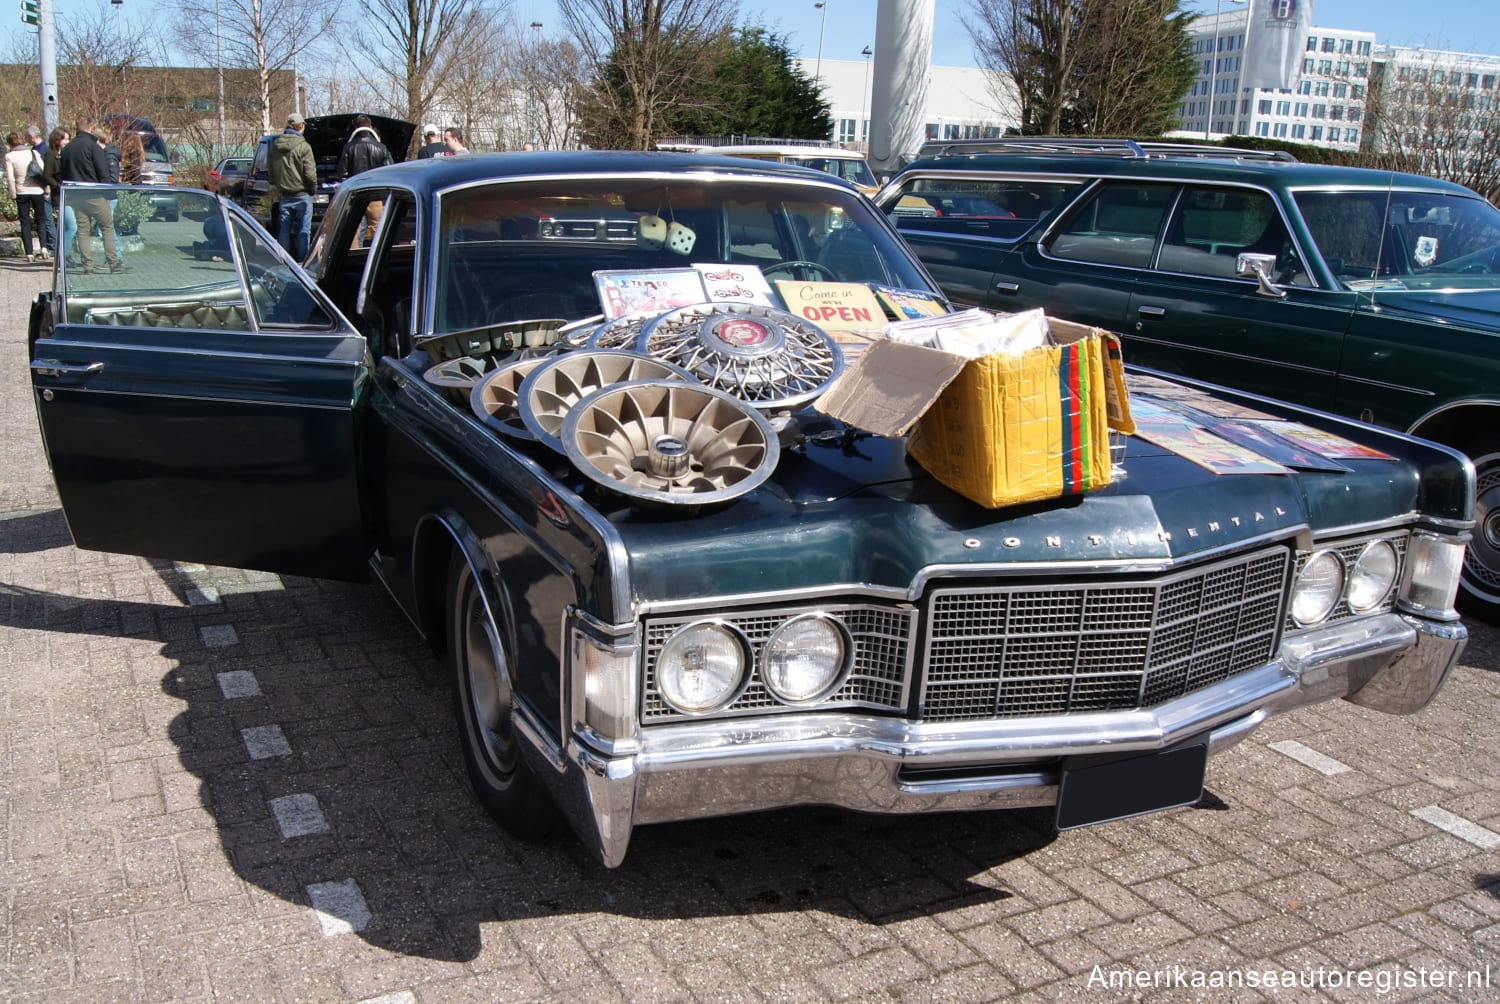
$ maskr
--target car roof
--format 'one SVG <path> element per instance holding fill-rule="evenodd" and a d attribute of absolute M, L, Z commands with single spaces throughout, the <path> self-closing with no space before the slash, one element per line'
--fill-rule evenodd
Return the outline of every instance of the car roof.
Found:
<path fill-rule="evenodd" d="M 612 151 L 568 151 L 483 153 L 413 160 L 364 172 L 349 180 L 360 184 L 396 182 L 417 192 L 432 192 L 476 182 L 556 176 L 605 175 L 706 174 L 731 175 L 749 178 L 780 177 L 858 192 L 856 188 L 834 174 L 798 166 L 732 156 L 717 156 L 707 153 Z"/>
<path fill-rule="evenodd" d="M 813 145 L 794 145 L 749 144 L 743 145 L 709 147 L 702 150 L 703 153 L 739 156 L 784 156 L 849 160 L 864 160 L 864 155 L 857 151 L 834 147 L 825 147 Z"/>
<path fill-rule="evenodd" d="M 1478 197 L 1474 192 L 1460 185 L 1415 174 L 1348 166 L 1310 163 L 1251 155 L 1248 151 L 1223 150 L 1221 154 L 1206 146 L 1203 153 L 1148 153 L 1145 157 L 1084 151 L 992 153 L 961 151 L 917 160 L 904 167 L 900 173 L 974 171 L 1072 176 L 1106 176 L 1128 178 L 1164 178 L 1212 182 L 1246 182 L 1276 189 L 1292 189 L 1326 187 L 1363 188 L 1393 188 L 1434 191 Z"/>

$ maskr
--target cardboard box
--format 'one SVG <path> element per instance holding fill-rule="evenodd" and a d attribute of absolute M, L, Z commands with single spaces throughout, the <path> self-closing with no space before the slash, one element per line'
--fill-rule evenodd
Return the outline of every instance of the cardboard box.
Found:
<path fill-rule="evenodd" d="M 816 403 L 819 410 L 851 425 L 884 436 L 909 435 L 908 454 L 942 483 L 979 504 L 992 508 L 1082 492 L 1110 483 L 1109 431 L 1133 432 L 1117 337 L 1101 330 L 1049 318 L 1052 344 L 1017 355 L 996 354 L 973 359 L 936 349 L 890 341 L 875 342 Z"/>

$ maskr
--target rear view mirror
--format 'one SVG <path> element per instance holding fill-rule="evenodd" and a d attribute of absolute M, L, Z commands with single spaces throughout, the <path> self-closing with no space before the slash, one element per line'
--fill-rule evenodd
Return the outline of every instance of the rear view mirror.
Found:
<path fill-rule="evenodd" d="M 1284 298 L 1288 294 L 1272 281 L 1271 274 L 1277 263 L 1277 256 L 1273 254 L 1251 253 L 1239 253 L 1236 258 L 1236 275 L 1243 277 L 1256 279 L 1259 287 L 1258 292 L 1262 295 L 1279 298 Z"/>

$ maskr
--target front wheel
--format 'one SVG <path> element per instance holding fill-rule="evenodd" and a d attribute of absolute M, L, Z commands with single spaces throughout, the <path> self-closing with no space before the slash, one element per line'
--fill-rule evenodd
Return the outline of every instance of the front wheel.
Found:
<path fill-rule="evenodd" d="M 553 832 L 557 812 L 544 787 L 525 762 L 515 730 L 513 679 L 504 647 L 470 568 L 460 555 L 454 555 L 448 578 L 448 660 L 453 679 L 456 716 L 467 773 L 480 804 L 508 831 L 521 839 L 536 840 Z"/>
<path fill-rule="evenodd" d="M 1466 551 L 1459 600 L 1464 612 L 1494 623 L 1500 623 L 1500 437 L 1491 437 L 1469 451 L 1476 473 L 1476 524 L 1471 542 Z"/>

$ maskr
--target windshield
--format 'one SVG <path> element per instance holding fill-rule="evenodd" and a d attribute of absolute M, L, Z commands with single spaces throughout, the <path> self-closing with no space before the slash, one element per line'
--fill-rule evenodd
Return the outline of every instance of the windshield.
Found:
<path fill-rule="evenodd" d="M 1350 289 L 1491 289 L 1500 287 L 1500 211 L 1481 198 L 1393 190 L 1350 192 L 1303 192 L 1296 195 L 1296 203 L 1327 265 L 1341 284 Z"/>
<path fill-rule="evenodd" d="M 874 284 L 933 292 L 921 269 L 866 202 L 854 193 L 818 185 L 685 178 L 666 182 L 659 178 L 575 179 L 491 184 L 445 193 L 439 202 L 438 273 L 433 333 L 457 332 L 505 320 L 540 318 L 580 319 L 601 313 L 601 283 L 595 273 L 627 271 L 644 272 L 725 265 L 747 285 L 762 279 L 775 298 L 778 280 Z"/>

